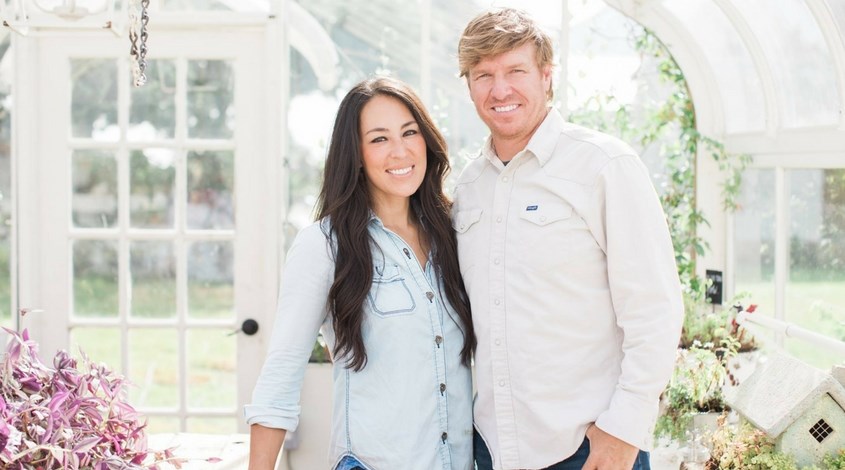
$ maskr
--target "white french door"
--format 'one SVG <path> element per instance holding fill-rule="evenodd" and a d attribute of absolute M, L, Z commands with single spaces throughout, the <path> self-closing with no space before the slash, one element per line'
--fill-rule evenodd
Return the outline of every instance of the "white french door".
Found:
<path fill-rule="evenodd" d="M 254 27 L 218 31 L 160 32 L 152 34 L 144 87 L 132 86 L 128 39 L 104 35 L 45 35 L 18 39 L 18 54 L 38 58 L 18 65 L 19 130 L 17 175 L 19 199 L 19 307 L 33 309 L 21 322 L 42 345 L 47 360 L 53 348 L 81 349 L 94 360 L 103 361 L 130 378 L 129 402 L 148 416 L 150 432 L 242 432 L 241 407 L 248 399 L 261 363 L 262 340 L 267 339 L 277 293 L 279 194 L 278 120 L 271 105 L 277 95 L 267 61 L 267 27 Z M 258 321 L 259 334 L 234 333 L 249 319 Z"/>

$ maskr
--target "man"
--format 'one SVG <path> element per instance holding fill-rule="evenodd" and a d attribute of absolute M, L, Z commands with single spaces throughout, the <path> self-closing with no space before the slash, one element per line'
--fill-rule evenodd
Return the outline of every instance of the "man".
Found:
<path fill-rule="evenodd" d="M 479 155 L 463 172 L 456 188 L 454 214 L 462 273 L 471 302 L 478 343 L 475 360 L 478 395 L 474 405 L 476 461 L 479 469 L 649 469 L 648 454 L 658 410 L 658 399 L 671 374 L 682 321 L 683 307 L 671 241 L 661 206 L 645 168 L 633 150 L 612 137 L 567 123 L 549 104 L 552 96 L 552 48 L 550 39 L 523 11 L 498 9 L 481 14 L 468 24 L 459 42 L 460 75 L 464 77 L 479 116 L 492 133 Z"/>

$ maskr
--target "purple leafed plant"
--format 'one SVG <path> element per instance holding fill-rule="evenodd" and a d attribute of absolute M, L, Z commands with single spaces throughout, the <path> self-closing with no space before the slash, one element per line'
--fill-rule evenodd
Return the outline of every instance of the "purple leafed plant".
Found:
<path fill-rule="evenodd" d="M 154 451 L 147 448 L 145 428 L 147 422 L 125 399 L 125 379 L 101 364 L 96 364 L 82 354 L 81 365 L 65 351 L 59 351 L 53 361 L 53 369 L 39 361 L 36 342 L 30 340 L 26 329 L 22 334 L 6 329 L 11 338 L 0 368 L 0 468 L 13 470 L 34 469 L 110 470 L 123 469 L 162 469 L 162 463 L 168 468 L 180 468 L 184 460 L 174 457 L 172 450 Z"/>

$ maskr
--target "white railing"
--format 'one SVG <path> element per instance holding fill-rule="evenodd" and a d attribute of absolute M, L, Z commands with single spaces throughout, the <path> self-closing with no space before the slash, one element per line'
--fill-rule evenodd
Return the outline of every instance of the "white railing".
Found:
<path fill-rule="evenodd" d="M 747 323 L 761 326 L 788 337 L 799 339 L 828 349 L 842 356 L 843 362 L 845 362 L 845 342 L 843 342 L 817 332 L 800 327 L 791 323 L 758 314 L 750 314 L 744 311 L 737 314 L 736 319 L 739 324 L 748 327 Z"/>

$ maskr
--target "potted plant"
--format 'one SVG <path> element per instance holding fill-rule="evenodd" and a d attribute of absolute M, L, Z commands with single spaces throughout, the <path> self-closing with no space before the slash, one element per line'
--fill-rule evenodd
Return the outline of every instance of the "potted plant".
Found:
<path fill-rule="evenodd" d="M 100 470 L 123 469 L 159 469 L 166 463 L 178 468 L 186 460 L 173 456 L 173 449 L 158 451 L 148 449 L 146 441 L 146 421 L 125 399 L 125 380 L 102 364 L 96 364 L 83 355 L 79 362 L 63 350 L 55 355 L 52 368 L 42 363 L 37 354 L 37 344 L 30 339 L 25 329 L 21 334 L 5 329 L 11 338 L 4 354 L 0 355 L 0 468 L 13 470 L 34 469 L 85 469 Z M 212 458 L 207 462 L 216 462 L 220 459 Z"/>
<path fill-rule="evenodd" d="M 728 410 L 723 394 L 723 388 L 729 378 L 726 364 L 727 358 L 736 354 L 731 342 L 723 342 L 722 347 L 718 348 L 694 342 L 690 347 L 678 350 L 675 369 L 662 398 L 662 412 L 658 419 L 655 431 L 656 437 L 667 437 L 674 440 L 682 440 L 688 437 L 695 438 L 702 433 L 699 422 L 706 427 L 712 426 L 717 416 Z M 706 419 L 703 415 L 711 416 Z M 704 424 L 709 420 L 710 424 Z"/>
<path fill-rule="evenodd" d="M 711 455 L 705 467 L 709 470 L 761 470 L 765 469 L 776 470 L 797 470 L 797 465 L 790 456 L 776 451 L 774 442 L 767 437 L 764 432 L 744 421 L 736 425 L 728 425 L 721 417 L 717 429 L 710 437 L 711 449 Z"/>

